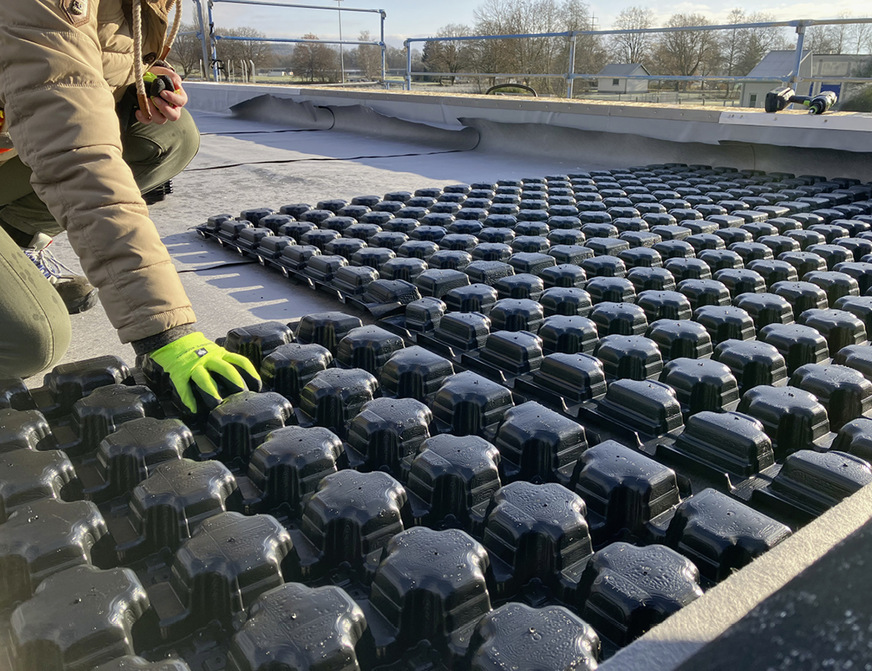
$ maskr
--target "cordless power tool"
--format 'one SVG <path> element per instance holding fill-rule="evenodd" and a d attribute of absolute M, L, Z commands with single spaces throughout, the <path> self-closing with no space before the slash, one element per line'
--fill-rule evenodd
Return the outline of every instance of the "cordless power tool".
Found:
<path fill-rule="evenodd" d="M 830 110 L 837 101 L 837 94 L 832 91 L 823 91 L 814 96 L 801 96 L 796 94 L 795 90 L 787 87 L 767 92 L 764 105 L 766 113 L 774 113 L 783 110 L 789 104 L 794 103 L 801 104 L 807 108 L 809 114 L 822 114 Z"/>

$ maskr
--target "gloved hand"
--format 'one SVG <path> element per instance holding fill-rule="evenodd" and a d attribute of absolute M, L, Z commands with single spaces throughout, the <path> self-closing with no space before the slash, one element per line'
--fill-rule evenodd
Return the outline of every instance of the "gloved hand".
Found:
<path fill-rule="evenodd" d="M 239 391 L 250 389 L 256 391 L 260 390 L 260 378 L 253 364 L 244 356 L 230 352 L 208 339 L 200 331 L 183 336 L 150 354 L 151 359 L 167 373 L 183 404 L 194 414 L 197 410 L 196 390 L 219 402 L 223 399 L 215 379 Z"/>

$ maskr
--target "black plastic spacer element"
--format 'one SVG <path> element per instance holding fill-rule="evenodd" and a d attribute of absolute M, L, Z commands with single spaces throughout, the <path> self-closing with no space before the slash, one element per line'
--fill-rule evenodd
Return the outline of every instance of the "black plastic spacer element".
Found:
<path fill-rule="evenodd" d="M 872 383 L 859 372 L 845 366 L 833 365 L 808 364 L 797 369 L 791 377 L 790 384 L 813 394 L 826 409 L 829 417 L 831 431 L 838 431 L 846 423 L 867 414 L 872 408 Z"/>
<path fill-rule="evenodd" d="M 772 440 L 774 453 L 779 461 L 788 455 L 799 450 L 814 449 L 816 441 L 824 437 L 829 432 L 829 422 L 826 409 L 812 394 L 796 387 L 774 387 L 758 386 L 747 392 L 742 398 L 738 407 L 739 412 L 750 415 L 759 420 Z"/>
<path fill-rule="evenodd" d="M 608 440 L 586 450 L 579 459 L 572 477 L 572 490 L 584 499 L 590 513 L 588 517 L 597 542 L 626 530 L 633 534 L 640 534 L 648 522 L 679 504 L 680 498 L 675 471 L 660 464 L 652 459 L 613 440 Z"/>
<path fill-rule="evenodd" d="M 42 582 L 33 598 L 23 603 L 13 612 L 11 620 L 13 657 L 16 669 L 23 671 L 61 671 L 90 668 L 121 656 L 134 653 L 133 627 L 150 607 L 149 599 L 139 580 L 130 569 L 101 570 L 90 566 L 77 566 L 53 575 Z"/>
<path fill-rule="evenodd" d="M 432 266 L 432 261 L 433 257 L 430 256 L 431 264 L 429 269 L 422 272 L 415 280 L 414 284 L 419 290 L 422 296 L 430 296 L 441 299 L 452 289 L 470 284 L 470 277 L 462 271 L 448 268 L 446 269 L 438 269 Z"/>
<path fill-rule="evenodd" d="M 659 375 L 663 365 L 659 349 L 654 341 L 642 336 L 607 335 L 601 338 L 595 347 L 593 353 L 603 364 L 603 369 L 608 379 L 622 379 L 645 380 Z"/>
<path fill-rule="evenodd" d="M 230 395 L 210 413 L 205 430 L 206 435 L 215 447 L 214 453 L 207 455 L 226 463 L 246 465 L 251 453 L 266 437 L 270 432 L 297 422 L 291 403 L 286 398 L 275 392 L 267 392 L 261 393 L 245 391 Z"/>
<path fill-rule="evenodd" d="M 617 645 L 626 645 L 684 606 L 703 595 L 699 580 L 699 570 L 691 561 L 665 546 L 653 545 L 645 547 L 636 547 L 627 543 L 614 543 L 595 553 L 584 572 L 579 587 L 583 605 L 580 609 L 581 616 L 595 627 L 600 634 Z M 614 589 L 613 585 L 622 585 L 623 589 Z"/>
<path fill-rule="evenodd" d="M 130 530 L 122 536 L 119 529 L 114 531 L 119 558 L 126 562 L 163 548 L 175 549 L 184 539 L 188 538 L 203 521 L 238 504 L 240 497 L 235 478 L 225 466 L 217 461 L 195 462 L 188 459 L 167 461 L 155 469 L 150 476 L 134 488 L 130 495 Z"/>
<path fill-rule="evenodd" d="M 501 457 L 500 463 L 503 483 L 524 480 L 535 482 L 557 482 L 568 484 L 572 469 L 579 457 L 589 446 L 584 427 L 576 422 L 533 401 L 529 401 L 507 411 L 496 433 L 494 443 L 499 450 Z"/>
<path fill-rule="evenodd" d="M 789 374 L 801 366 L 810 363 L 822 363 L 826 361 L 829 355 L 827 341 L 818 331 L 811 327 L 794 324 L 779 324 L 773 323 L 761 329 L 758 335 L 759 340 L 772 345 L 781 353 L 785 360 Z"/>
<path fill-rule="evenodd" d="M 753 321 L 748 313 L 740 308 L 732 306 L 706 305 L 696 309 L 694 313 L 694 320 L 706 327 L 714 343 L 718 343 L 731 339 L 743 341 L 755 338 L 756 332 Z"/>
<path fill-rule="evenodd" d="M 44 377 L 44 385 L 50 392 L 56 404 L 50 411 L 42 410 L 50 420 L 53 416 L 66 414 L 71 411 L 75 402 L 87 396 L 97 388 L 119 384 L 134 384 L 129 368 L 121 359 L 115 356 L 104 356 L 78 362 L 58 365 Z"/>
<path fill-rule="evenodd" d="M 868 462 L 872 461 L 872 419 L 860 418 L 844 424 L 840 429 L 831 446 L 831 450 L 848 453 L 858 457 Z"/>
<path fill-rule="evenodd" d="M 759 274 L 754 271 L 745 269 L 722 269 L 714 273 L 713 279 L 720 282 L 725 285 L 733 298 L 745 293 L 759 294 L 765 291 L 766 287 L 764 279 Z"/>
<path fill-rule="evenodd" d="M 731 339 L 719 343 L 712 358 L 728 366 L 738 382 L 740 394 L 743 394 L 750 389 L 760 385 L 777 386 L 785 384 L 787 380 L 787 373 L 786 364 L 782 355 L 775 347 L 764 342 L 747 340 L 743 341 Z"/>
<path fill-rule="evenodd" d="M 447 310 L 453 312 L 478 312 L 487 315 L 498 299 L 498 291 L 494 287 L 481 283 L 474 283 L 469 285 L 452 289 L 443 297 Z"/>
<path fill-rule="evenodd" d="M 847 346 L 865 344 L 867 337 L 864 323 L 853 314 L 844 310 L 831 309 L 827 310 L 812 309 L 802 313 L 798 320 L 799 324 L 813 328 L 817 331 L 826 339 L 830 356 L 835 356 L 840 349 Z"/>
<path fill-rule="evenodd" d="M 406 483 L 407 491 L 418 498 L 423 505 L 427 525 L 433 527 L 454 522 L 466 528 L 470 527 L 474 514 L 474 508 L 487 504 L 501 485 L 499 473 L 500 453 L 494 445 L 477 436 L 466 436 L 460 437 L 443 434 L 426 439 L 409 466 Z"/>
<path fill-rule="evenodd" d="M 556 483 L 536 484 L 520 481 L 506 485 L 496 492 L 488 508 L 482 542 L 491 555 L 494 580 L 491 596 L 495 599 L 512 598 L 525 585 L 536 579 L 559 594 L 562 585 L 573 585 L 577 583 L 586 562 L 593 552 L 588 526 L 585 519 L 586 507 L 582 498 L 565 487 Z"/>
<path fill-rule="evenodd" d="M 664 366 L 660 381 L 670 386 L 675 392 L 684 414 L 692 416 L 696 413 L 704 411 L 723 411 L 739 400 L 740 395 L 737 382 L 730 369 L 722 363 L 708 359 L 695 359 L 682 357 L 670 361 Z"/>
<path fill-rule="evenodd" d="M 675 289 L 676 285 L 674 277 L 669 271 L 664 268 L 634 268 L 627 272 L 627 278 L 635 287 L 637 294 L 648 290 L 661 291 L 671 291 Z"/>
<path fill-rule="evenodd" d="M 346 422 L 353 418 L 364 404 L 373 399 L 379 387 L 377 379 L 369 373 L 360 369 L 328 369 L 317 374 L 301 391 L 299 408 L 317 425 L 326 427 L 340 435 L 344 435 Z"/>
<path fill-rule="evenodd" d="M 191 538 L 184 542 L 175 554 L 169 586 L 185 609 L 185 615 L 165 618 L 162 627 L 169 631 L 180 623 L 179 617 L 185 618 L 185 629 L 199 628 L 216 619 L 227 627 L 234 616 L 248 609 L 261 594 L 284 583 L 282 572 L 283 564 L 293 547 L 289 532 L 273 517 L 268 515 L 245 516 L 235 512 L 225 512 L 205 520 Z"/>
<path fill-rule="evenodd" d="M 486 580 L 490 562 L 485 548 L 461 530 L 433 531 L 424 527 L 415 527 L 393 537 L 386 547 L 372 584 L 371 605 L 383 617 L 385 631 L 381 640 L 376 640 L 377 650 L 381 649 L 381 658 L 395 658 L 422 640 L 445 647 L 456 658 L 465 654 L 472 630 L 482 616 L 490 612 L 491 606 Z"/>
<path fill-rule="evenodd" d="M 248 477 L 261 493 L 261 499 L 265 508 L 271 511 L 286 507 L 294 517 L 298 516 L 305 498 L 315 492 L 322 478 L 335 472 L 345 463 L 344 447 L 340 438 L 326 428 L 293 426 L 279 429 L 270 433 L 267 438 L 253 453 L 249 462 Z"/>
<path fill-rule="evenodd" d="M 19 507 L 3 525 L 0 537 L 0 583 L 4 587 L 0 593 L 0 605 L 5 607 L 30 598 L 40 583 L 48 577 L 71 567 L 79 565 L 94 565 L 99 559 L 91 553 L 108 532 L 103 516 L 93 503 L 83 501 L 64 503 L 54 499 L 43 499 Z"/>
<path fill-rule="evenodd" d="M 337 345 L 352 329 L 362 326 L 361 318 L 338 312 L 326 312 L 309 314 L 301 318 L 295 333 L 298 342 L 305 344 L 318 344 L 326 348 L 335 355 Z"/>
<path fill-rule="evenodd" d="M 363 470 L 383 469 L 399 477 L 400 462 L 407 457 L 416 453 L 423 442 L 430 437 L 429 428 L 433 418 L 430 408 L 418 400 L 407 398 L 378 398 L 364 404 L 356 416 L 349 421 L 347 440 L 352 465 Z"/>
<path fill-rule="evenodd" d="M 495 609 L 483 617 L 477 625 L 469 646 L 468 663 L 471 671 L 496 671 L 507 667 L 521 669 L 545 668 L 550 669 L 575 669 L 579 671 L 590 671 L 596 668 L 600 653 L 600 640 L 593 628 L 566 608 L 557 605 L 536 609 L 521 603 L 512 602 Z"/>
<path fill-rule="evenodd" d="M 506 411 L 514 405 L 511 393 L 507 388 L 472 372 L 463 372 L 447 379 L 436 393 L 431 404 L 436 421 L 442 424 L 446 431 L 454 435 L 480 435 L 482 431 L 496 425 L 504 415 Z"/>
<path fill-rule="evenodd" d="M 13 511 L 20 506 L 43 499 L 64 499 L 66 493 L 77 481 L 76 472 L 68 456 L 59 450 L 41 451 L 26 449 L 20 449 L 4 453 L 0 463 L 0 523 L 4 522 Z"/>
<path fill-rule="evenodd" d="M 544 308 L 539 302 L 529 299 L 519 299 L 505 298 L 497 301 L 491 310 L 490 317 L 492 324 L 491 331 L 527 331 L 536 334 L 544 321 Z"/>
<path fill-rule="evenodd" d="M 333 365 L 333 356 L 327 348 L 317 344 L 288 343 L 273 350 L 261 363 L 260 374 L 266 388 L 280 394 L 289 400 L 298 398 L 301 390 L 315 375 Z"/>
<path fill-rule="evenodd" d="M 693 461 L 708 466 L 712 471 L 736 475 L 739 481 L 772 466 L 775 462 L 771 440 L 764 430 L 762 423 L 752 417 L 734 412 L 723 412 L 701 411 L 689 417 L 684 431 L 676 438 L 675 449 Z"/>
<path fill-rule="evenodd" d="M 22 449 L 37 450 L 49 450 L 57 448 L 57 441 L 46 418 L 38 410 L 16 410 L 8 408 L 0 409 L 0 453 Z"/>
<path fill-rule="evenodd" d="M 423 402 L 440 387 L 444 380 L 454 374 L 453 364 L 447 359 L 419 346 L 413 346 L 396 351 L 384 365 L 379 379 L 383 396 L 391 398 L 412 398 Z"/>
<path fill-rule="evenodd" d="M 345 591 L 338 587 L 330 586 L 312 588 L 296 583 L 289 583 L 263 593 L 252 605 L 246 622 L 233 637 L 227 655 L 228 671 L 266 671 L 279 665 L 290 668 L 357 669 L 359 664 L 355 647 L 364 635 L 367 625 L 363 612 Z"/>
<path fill-rule="evenodd" d="M 771 324 L 793 324 L 794 316 L 792 304 L 782 297 L 772 293 L 744 293 L 737 296 L 732 300 L 734 305 L 746 311 L 752 319 L 756 330 L 759 335 L 763 328 Z"/>
<path fill-rule="evenodd" d="M 787 456 L 781 469 L 769 486 L 767 493 L 787 503 L 788 506 L 802 512 L 807 519 L 817 517 L 872 481 L 872 470 L 869 463 L 859 457 L 835 451 L 822 453 L 809 450 L 801 450 Z"/>
<path fill-rule="evenodd" d="M 662 319 L 684 320 L 692 318 L 692 310 L 691 303 L 685 295 L 677 291 L 663 291 L 647 290 L 638 294 L 635 301 L 645 312 L 649 323 Z"/>
<path fill-rule="evenodd" d="M 636 297 L 635 287 L 630 281 L 622 277 L 611 277 L 599 276 L 591 278 L 587 283 L 585 289 L 588 293 L 595 304 L 606 302 L 620 303 L 625 302 L 631 303 L 635 301 Z"/>
<path fill-rule="evenodd" d="M 259 368 L 264 358 L 281 346 L 293 341 L 294 337 L 290 328 L 286 325 L 279 322 L 265 322 L 251 326 L 234 328 L 228 331 L 224 346 L 228 351 L 241 354 L 251 360 L 255 368 Z"/>
<path fill-rule="evenodd" d="M 730 296 L 729 289 L 721 282 L 711 279 L 687 279 L 679 282 L 677 290 L 688 298 L 692 308 L 695 311 L 704 306 L 730 306 Z"/>
<path fill-rule="evenodd" d="M 595 305 L 588 317 L 596 324 L 600 337 L 611 335 L 640 335 L 644 334 L 648 324 L 644 310 L 640 306 L 630 303 L 622 303 L 605 302 Z"/>
<path fill-rule="evenodd" d="M 538 300 L 545 288 L 544 280 L 535 275 L 528 273 L 517 273 L 517 274 L 501 278 L 492 285 L 497 290 L 499 299 L 509 298 Z"/>
<path fill-rule="evenodd" d="M 336 353 L 336 361 L 338 365 L 348 368 L 364 370 L 376 376 L 386 361 L 397 351 L 405 347 L 405 343 L 400 336 L 374 325 L 367 325 L 352 329 L 342 339 L 337 346 Z"/>
<path fill-rule="evenodd" d="M 575 316 L 586 317 L 592 309 L 592 303 L 590 295 L 582 289 L 576 288 L 551 287 L 545 290 L 539 298 L 539 302 L 543 305 L 545 318 L 556 315 Z"/>
<path fill-rule="evenodd" d="M 711 279 L 712 274 L 708 264 L 697 258 L 687 258 L 675 257 L 667 260 L 664 264 L 665 269 L 672 273 L 678 283 L 688 280 L 707 280 Z"/>
<path fill-rule="evenodd" d="M 666 533 L 665 544 L 692 560 L 704 578 L 715 581 L 723 580 L 791 535 L 791 530 L 787 526 L 714 489 L 706 489 L 684 501 L 678 506 Z"/>
<path fill-rule="evenodd" d="M 97 469 L 102 477 L 102 484 L 85 488 L 85 496 L 93 500 L 102 501 L 129 491 L 149 476 L 159 464 L 189 456 L 196 450 L 195 439 L 190 429 L 178 419 L 161 420 L 147 417 L 126 422 L 115 432 L 107 436 L 100 444 L 97 451 Z"/>
<path fill-rule="evenodd" d="M 300 524 L 300 531 L 314 547 L 321 570 L 346 562 L 355 570 L 374 567 L 380 557 L 381 550 L 412 521 L 405 489 L 396 479 L 383 472 L 361 473 L 348 468 L 323 478 L 317 490 L 306 503 Z"/>
<path fill-rule="evenodd" d="M 572 354 L 581 353 L 592 353 L 598 341 L 598 335 L 596 324 L 591 320 L 581 316 L 565 316 L 557 314 L 546 318 L 537 335 L 542 339 L 542 349 L 545 354 L 562 353 Z"/>
<path fill-rule="evenodd" d="M 91 394 L 75 403 L 72 409 L 72 420 L 79 437 L 78 442 L 64 449 L 69 453 L 78 455 L 94 451 L 102 439 L 117 430 L 125 422 L 144 417 L 163 417 L 163 411 L 154 392 L 146 386 L 108 385 L 94 390 Z"/>

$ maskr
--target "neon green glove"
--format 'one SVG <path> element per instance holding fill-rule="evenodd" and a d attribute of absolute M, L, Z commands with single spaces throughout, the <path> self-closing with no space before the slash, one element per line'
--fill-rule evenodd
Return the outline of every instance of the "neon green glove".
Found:
<path fill-rule="evenodd" d="M 170 377 L 172 383 L 179 395 L 181 402 L 194 414 L 197 410 L 195 390 L 220 402 L 222 398 L 216 380 L 241 391 L 251 388 L 256 391 L 260 389 L 260 378 L 253 364 L 244 356 L 230 352 L 208 339 L 199 331 L 184 336 L 153 352 L 150 356 Z"/>

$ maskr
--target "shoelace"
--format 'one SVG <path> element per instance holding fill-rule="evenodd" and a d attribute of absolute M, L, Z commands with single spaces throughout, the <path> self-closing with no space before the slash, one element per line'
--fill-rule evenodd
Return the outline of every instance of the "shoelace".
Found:
<path fill-rule="evenodd" d="M 52 252 L 45 248 L 40 249 L 24 248 L 23 251 L 28 258 L 33 262 L 47 279 L 53 283 L 61 279 L 74 279 L 78 274 L 55 257 Z"/>

